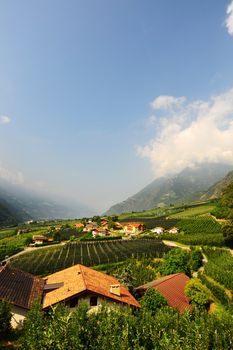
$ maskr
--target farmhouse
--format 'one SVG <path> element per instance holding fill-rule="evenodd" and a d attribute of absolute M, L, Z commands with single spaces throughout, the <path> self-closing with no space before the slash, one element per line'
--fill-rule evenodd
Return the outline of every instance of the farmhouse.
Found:
<path fill-rule="evenodd" d="M 7 264 L 1 267 L 0 268 L 0 300 L 5 300 L 12 304 L 11 311 L 13 315 L 11 321 L 12 327 L 14 328 L 22 326 L 22 323 L 28 310 L 30 309 L 34 301 L 42 299 L 43 290 L 45 282 L 42 278 L 37 277 L 23 271 L 17 269 Z"/>
<path fill-rule="evenodd" d="M 91 222 L 87 223 L 83 230 L 83 232 L 90 232 L 98 228 L 98 227 L 97 223 L 96 223 Z"/>
<path fill-rule="evenodd" d="M 92 232 L 92 235 L 94 238 L 98 236 L 103 237 L 110 236 L 110 230 L 109 230 L 106 228 L 96 228 L 98 229 L 94 229 Z"/>
<path fill-rule="evenodd" d="M 42 244 L 49 241 L 49 238 L 42 235 L 35 235 L 32 237 L 33 243 L 40 245 L 38 244 Z"/>
<path fill-rule="evenodd" d="M 153 288 L 159 291 L 164 297 L 167 301 L 168 305 L 176 309 L 180 312 L 184 311 L 191 308 L 189 301 L 184 292 L 185 284 L 191 279 L 183 273 L 178 273 L 162 277 L 158 279 L 143 285 L 136 288 L 137 292 L 142 296 L 148 289 Z"/>
<path fill-rule="evenodd" d="M 174 227 L 170 229 L 169 232 L 171 234 L 177 234 L 179 230 L 177 229 L 179 228 Z"/>
<path fill-rule="evenodd" d="M 34 301 L 38 300 L 41 302 L 43 310 L 47 311 L 50 307 L 59 303 L 64 303 L 72 311 L 76 308 L 80 300 L 86 301 L 91 309 L 97 309 L 103 300 L 112 305 L 129 305 L 138 309 L 141 306 L 125 287 L 120 284 L 117 279 L 113 277 L 81 265 L 76 265 L 43 278 L 37 277 L 8 265 L 0 267 L 0 300 L 7 300 L 12 306 L 12 327 L 15 328 L 21 326 L 27 312 L 31 307 Z"/>
<path fill-rule="evenodd" d="M 116 278 L 94 270 L 79 264 L 53 274 L 45 278 L 45 287 L 48 292 L 44 294 L 43 303 L 43 309 L 47 309 L 53 305 L 63 302 L 72 310 L 78 305 L 80 299 L 86 301 L 91 308 L 97 308 L 103 300 L 109 303 L 115 303 L 123 305 L 129 305 L 136 308 L 141 307 L 137 301 L 124 286 L 121 285 Z"/>
<path fill-rule="evenodd" d="M 164 228 L 162 227 L 156 227 L 153 229 L 151 229 L 151 232 L 158 234 L 162 234 L 164 232 Z"/>
<path fill-rule="evenodd" d="M 123 224 L 123 232 L 129 234 L 135 234 L 140 232 L 144 230 L 145 229 L 145 225 L 141 223 L 125 223 L 127 224 Z"/>

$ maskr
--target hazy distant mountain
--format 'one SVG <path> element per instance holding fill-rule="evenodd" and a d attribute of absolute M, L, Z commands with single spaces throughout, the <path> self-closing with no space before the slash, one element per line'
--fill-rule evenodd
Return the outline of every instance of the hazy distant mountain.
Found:
<path fill-rule="evenodd" d="M 222 179 L 209 188 L 207 192 L 200 198 L 204 200 L 220 198 L 223 194 L 225 189 L 233 182 L 233 171 L 231 171 Z"/>
<path fill-rule="evenodd" d="M 16 210 L 4 201 L 5 200 L 0 199 L 0 227 L 4 226 L 8 226 L 15 225 L 21 221 L 23 220 Z"/>
<path fill-rule="evenodd" d="M 38 193 L 29 190 L 20 186 L 10 184 L 5 181 L 1 180 L 0 185 L 0 204 L 5 208 L 9 210 L 12 214 L 12 220 L 16 220 L 17 222 L 32 219 L 56 219 L 63 218 L 61 219 L 76 218 L 86 216 L 88 216 L 92 214 L 91 210 L 82 205 L 75 201 L 68 200 L 62 199 L 54 199 L 48 196 L 39 195 Z M 0 214 L 0 222 L 3 217 L 3 210 Z"/>
<path fill-rule="evenodd" d="M 162 206 L 171 204 L 186 203 L 192 201 L 199 200 L 210 187 L 224 177 L 228 172 L 232 170 L 232 166 L 221 164 L 204 164 L 186 168 L 177 175 L 169 177 L 162 177 L 155 180 L 139 192 L 126 200 L 111 207 L 106 213 L 107 215 L 120 214 L 124 212 L 133 212 L 148 210 L 157 206 Z"/>

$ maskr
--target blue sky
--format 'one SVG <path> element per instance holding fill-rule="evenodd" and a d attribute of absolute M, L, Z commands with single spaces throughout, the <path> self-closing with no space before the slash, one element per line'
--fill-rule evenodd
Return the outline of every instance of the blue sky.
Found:
<path fill-rule="evenodd" d="M 200 110 L 190 112 L 192 101 L 204 101 L 211 104 L 209 113 L 219 113 L 219 101 L 226 100 L 230 111 L 232 106 L 233 70 L 233 37 L 226 25 L 227 11 L 230 1 L 208 0 L 189 1 L 185 0 L 149 0 L 145 1 L 131 0 L 34 0 L 3 0 L 0 4 L 0 116 L 10 118 L 0 123 L 0 176 L 47 193 L 65 194 L 101 211 L 133 194 L 158 176 L 170 172 L 178 156 L 169 160 L 172 146 L 168 147 L 166 134 L 170 139 L 176 129 L 185 130 L 183 125 L 175 125 L 173 131 L 169 133 L 161 121 L 169 124 L 172 118 L 177 120 L 184 111 L 193 120 L 199 118 Z M 186 96 L 186 103 L 177 111 L 170 108 L 154 108 L 151 102 L 160 96 Z M 219 154 L 225 153 L 224 160 L 229 160 L 232 145 L 230 139 L 223 150 L 220 136 Z M 196 155 L 188 159 L 186 154 L 177 168 L 199 159 Z M 221 157 L 215 152 L 211 159 L 203 158 L 208 161 L 219 161 Z M 163 161 L 158 153 L 168 160 L 169 164 L 161 165 Z"/>

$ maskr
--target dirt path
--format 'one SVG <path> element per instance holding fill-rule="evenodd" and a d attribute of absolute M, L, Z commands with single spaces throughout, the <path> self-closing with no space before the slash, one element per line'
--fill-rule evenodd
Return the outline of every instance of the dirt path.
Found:
<path fill-rule="evenodd" d="M 47 248 L 61 246 L 61 245 L 65 245 L 67 243 L 65 242 L 61 242 L 61 243 L 49 245 L 44 246 L 40 247 L 25 247 L 24 250 L 21 251 L 3 260 L 4 262 L 8 262 L 12 259 L 19 256 L 24 254 L 30 251 L 34 251 L 39 249 L 39 250 Z"/>
<path fill-rule="evenodd" d="M 168 246 L 172 247 L 176 247 L 184 250 L 190 250 L 190 247 L 189 246 L 185 246 L 177 244 L 176 242 L 172 241 L 163 240 L 163 243 Z"/>

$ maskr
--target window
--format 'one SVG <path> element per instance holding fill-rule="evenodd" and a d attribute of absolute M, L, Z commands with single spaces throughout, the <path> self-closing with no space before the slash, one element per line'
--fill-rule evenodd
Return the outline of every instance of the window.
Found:
<path fill-rule="evenodd" d="M 90 306 L 97 306 L 97 302 L 98 298 L 97 296 L 91 296 L 90 299 Z"/>
<path fill-rule="evenodd" d="M 69 303 L 70 308 L 73 308 L 77 306 L 78 302 L 78 297 L 75 297 L 71 299 Z"/>

